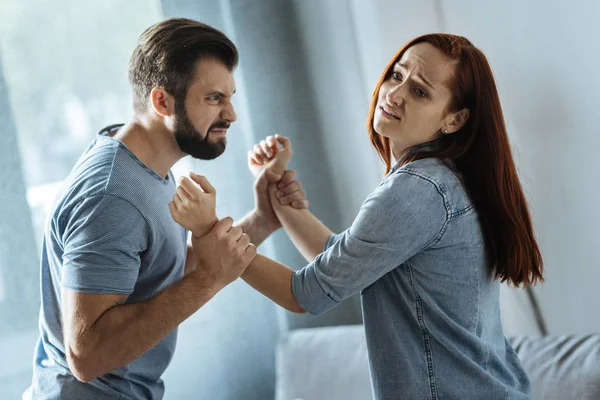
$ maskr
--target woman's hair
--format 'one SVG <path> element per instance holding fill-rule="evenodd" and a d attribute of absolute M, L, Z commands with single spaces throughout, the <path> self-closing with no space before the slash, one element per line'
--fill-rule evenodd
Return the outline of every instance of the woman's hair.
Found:
<path fill-rule="evenodd" d="M 484 54 L 464 37 L 447 34 L 429 34 L 414 39 L 405 45 L 392 59 L 381 76 L 372 96 L 368 126 L 370 139 L 386 166 L 386 174 L 391 169 L 391 140 L 378 134 L 373 128 L 374 116 L 381 86 L 389 76 L 395 64 L 409 47 L 418 43 L 429 43 L 440 50 L 455 63 L 454 73 L 447 84 L 452 93 L 452 98 L 447 111 L 455 113 L 466 107 L 471 113 L 464 126 L 452 134 L 441 135 L 439 149 L 434 152 L 416 152 L 410 160 L 434 157 L 443 160 L 451 160 L 454 167 L 461 176 L 471 199 L 478 213 L 486 245 L 496 278 L 518 286 L 543 281 L 543 263 L 533 230 L 530 214 L 514 163 L 497 90 L 491 69 Z"/>

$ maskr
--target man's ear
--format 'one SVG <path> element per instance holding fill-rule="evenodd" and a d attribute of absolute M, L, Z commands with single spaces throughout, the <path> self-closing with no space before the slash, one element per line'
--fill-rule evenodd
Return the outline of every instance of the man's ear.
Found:
<path fill-rule="evenodd" d="M 170 95 L 167 91 L 160 87 L 156 87 L 151 90 L 150 96 L 151 104 L 154 111 L 158 114 L 164 117 L 168 117 L 174 114 L 175 110 L 175 101 L 174 97 Z"/>

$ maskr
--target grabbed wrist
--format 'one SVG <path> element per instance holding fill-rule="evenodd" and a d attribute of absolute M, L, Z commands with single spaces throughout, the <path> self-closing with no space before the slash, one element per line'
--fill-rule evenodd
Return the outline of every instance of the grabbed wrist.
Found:
<path fill-rule="evenodd" d="M 216 224 L 218 221 L 217 217 L 213 222 L 206 225 L 202 227 L 198 227 L 192 230 L 192 235 L 196 238 L 200 238 L 204 236 L 210 232 Z"/>
<path fill-rule="evenodd" d="M 275 218 L 271 215 L 264 214 L 259 209 L 254 209 L 251 214 L 253 223 L 256 228 L 268 236 L 276 231 L 282 227 L 281 223 Z"/>

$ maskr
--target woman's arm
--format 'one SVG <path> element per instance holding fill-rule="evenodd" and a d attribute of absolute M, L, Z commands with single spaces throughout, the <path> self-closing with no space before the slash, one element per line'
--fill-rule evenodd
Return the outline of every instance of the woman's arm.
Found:
<path fill-rule="evenodd" d="M 269 184 L 269 193 L 272 206 L 279 220 L 297 249 L 309 262 L 313 261 L 323 250 L 328 238 L 333 232 L 320 221 L 307 209 L 296 209 L 288 205 L 282 205 L 277 197 L 278 189 L 276 184 Z"/>
<path fill-rule="evenodd" d="M 321 253 L 327 240 L 332 232 L 306 209 L 297 209 L 289 205 L 282 205 L 276 196 L 277 190 L 277 184 L 269 184 L 269 193 L 272 205 L 281 223 L 297 248 L 309 262 L 315 259 L 317 255 Z M 306 312 L 299 304 L 292 290 L 292 276 L 295 270 L 259 254 L 258 254 L 242 275 L 242 279 L 255 289 L 285 309 L 297 313 L 302 313 Z"/>
<path fill-rule="evenodd" d="M 290 175 L 289 179 L 285 178 L 278 182 L 271 179 L 269 186 L 269 194 L 271 206 L 275 212 L 279 221 L 296 247 L 309 263 L 314 260 L 316 256 L 322 252 L 327 241 L 332 232 L 311 213 L 306 209 L 300 209 L 290 206 L 292 193 L 300 190 L 299 182 L 295 181 L 291 185 L 289 180 L 294 180 L 295 175 Z M 268 137 L 255 146 L 249 153 L 248 163 L 250 171 L 257 177 L 266 169 L 274 176 L 282 177 L 292 154 L 292 148 L 290 140 L 285 136 L 276 135 Z"/>
<path fill-rule="evenodd" d="M 179 223 L 192 231 L 193 236 L 200 237 L 212 226 L 211 217 L 214 213 L 214 198 L 217 193 L 205 178 L 191 175 L 192 179 L 202 186 L 204 193 L 187 178 L 182 179 L 177 189 L 177 194 L 174 198 L 173 202 L 169 205 L 174 219 Z M 258 255 L 241 277 L 255 289 L 281 306 L 293 312 L 304 313 L 304 309 L 298 303 L 293 293 L 291 285 L 293 270 L 262 255 Z M 294 173 L 290 171 L 283 174 L 283 184 L 289 200 L 305 202 L 303 191 L 299 194 L 300 187 L 298 182 L 294 180 Z M 189 252 L 186 261 L 186 276 L 190 271 L 191 264 L 195 262 L 195 252 Z M 265 194 L 267 194 L 267 185 L 264 186 Z M 287 205 L 285 207 L 294 208 Z"/>
<path fill-rule="evenodd" d="M 294 271 L 290 268 L 266 257 L 257 253 L 255 258 L 242 275 L 242 279 L 255 289 L 282 307 L 290 311 L 297 313 L 304 313 L 306 312 L 299 304 L 292 290 L 291 282 Z"/>
<path fill-rule="evenodd" d="M 257 256 L 241 276 L 254 288 L 286 309 L 296 312 L 305 311 L 314 315 L 320 314 L 335 306 L 345 298 L 367 287 L 416 254 L 429 248 L 441 238 L 450 219 L 445 198 L 433 182 L 412 172 L 405 172 L 392 175 L 368 197 L 351 227 L 338 237 L 325 252 L 321 253 L 307 266 L 297 272 L 263 256 Z M 304 240 L 302 236 L 312 229 L 323 234 L 318 242 L 327 240 L 321 223 L 312 221 L 309 213 L 297 213 L 279 206 L 279 202 L 272 202 L 288 226 L 296 224 L 300 227 L 300 241 Z M 184 207 L 180 207 L 186 221 L 195 215 Z M 269 196 L 275 196 L 276 187 L 269 187 Z"/>
<path fill-rule="evenodd" d="M 309 262 L 315 259 L 317 255 L 321 253 L 327 240 L 332 232 L 306 209 L 296 209 L 289 205 L 281 205 L 276 195 L 278 190 L 276 184 L 269 184 L 269 193 L 271 202 L 279 220 L 296 247 Z M 297 313 L 302 313 L 306 312 L 299 304 L 292 290 L 292 277 L 294 270 L 273 260 L 258 254 L 242 275 L 242 279 L 255 289 L 285 309 Z"/>

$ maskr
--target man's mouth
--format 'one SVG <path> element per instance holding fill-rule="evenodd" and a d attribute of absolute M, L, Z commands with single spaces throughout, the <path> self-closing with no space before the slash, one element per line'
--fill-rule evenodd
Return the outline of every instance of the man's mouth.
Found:
<path fill-rule="evenodd" d="M 219 136 L 225 136 L 227 131 L 227 129 L 223 128 L 217 128 L 210 130 L 210 133 Z"/>

